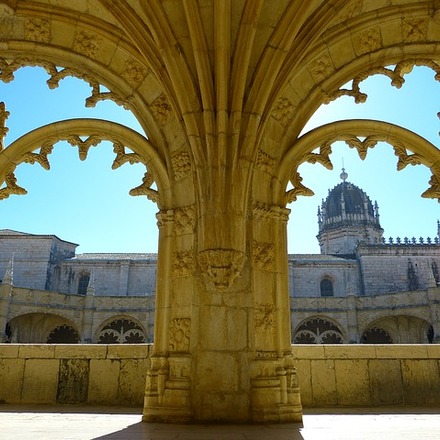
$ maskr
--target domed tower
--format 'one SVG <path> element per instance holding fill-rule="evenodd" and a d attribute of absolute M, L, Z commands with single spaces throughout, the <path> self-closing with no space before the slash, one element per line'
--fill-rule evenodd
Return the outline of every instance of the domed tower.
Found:
<path fill-rule="evenodd" d="M 376 201 L 374 205 L 364 191 L 353 184 L 347 181 L 348 175 L 343 167 L 341 175 L 342 183 L 329 190 L 329 194 L 327 198 L 318 209 L 318 216 L 319 232 L 317 236 L 320 246 L 321 254 L 330 254 L 349 255 L 354 254 L 357 244 L 361 241 L 368 243 L 380 243 L 382 239 L 383 230 L 380 225 L 379 218 L 379 208 Z"/>

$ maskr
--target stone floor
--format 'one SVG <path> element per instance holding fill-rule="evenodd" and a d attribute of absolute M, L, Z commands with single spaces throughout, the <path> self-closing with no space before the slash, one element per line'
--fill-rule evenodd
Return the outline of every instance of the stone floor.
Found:
<path fill-rule="evenodd" d="M 280 425 L 234 425 L 230 426 L 214 425 L 176 425 L 142 423 L 140 409 L 112 408 L 89 408 L 69 406 L 56 407 L 0 405 L 0 439 L 5 440 L 78 440 L 100 439 L 117 440 L 136 440 L 140 439 L 155 440 L 298 440 L 371 440 L 385 439 L 389 440 L 400 439 L 410 440 L 421 439 L 440 439 L 440 409 L 402 408 L 358 409 L 335 410 L 329 409 L 315 410 L 305 410 L 303 425 L 290 424 Z"/>

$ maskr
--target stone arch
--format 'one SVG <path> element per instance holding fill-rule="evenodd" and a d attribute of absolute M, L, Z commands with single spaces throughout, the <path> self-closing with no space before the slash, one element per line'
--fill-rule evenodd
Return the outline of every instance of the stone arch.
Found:
<path fill-rule="evenodd" d="M 432 176 L 429 182 L 430 186 L 422 195 L 423 197 L 440 199 L 440 152 L 434 145 L 424 138 L 411 131 L 393 124 L 381 121 L 356 119 L 339 121 L 327 124 L 310 131 L 296 141 L 286 153 L 276 173 L 278 178 L 274 187 L 273 199 L 283 206 L 296 200 L 299 195 L 313 195 L 313 190 L 301 184 L 301 177 L 297 170 L 300 164 L 304 162 L 319 163 L 329 169 L 333 167 L 330 158 L 332 144 L 337 141 L 344 141 L 351 147 L 356 149 L 361 159 L 365 158 L 369 148 L 373 148 L 378 142 L 384 142 L 390 145 L 398 158 L 397 169 L 401 170 L 410 164 L 415 165 L 423 164 L 431 170 Z M 285 191 L 290 180 L 293 186 L 291 190 Z M 319 148 L 319 153 L 312 152 Z M 414 154 L 408 154 L 409 150 Z"/>
<path fill-rule="evenodd" d="M 95 333 L 94 341 L 97 343 L 109 344 L 110 343 L 143 343 L 147 342 L 148 334 L 143 324 L 135 318 L 128 315 L 116 315 L 110 318 L 109 318 L 100 325 Z"/>
<path fill-rule="evenodd" d="M 292 339 L 293 343 L 304 344 L 343 344 L 347 339 L 342 327 L 334 320 L 325 316 L 318 316 L 312 316 L 307 318 L 300 322 L 292 333 Z"/>
<path fill-rule="evenodd" d="M 431 323 L 424 318 L 413 315 L 407 315 L 399 314 L 397 315 L 389 315 L 378 318 L 364 326 L 361 332 L 361 342 L 366 343 L 365 340 L 368 340 L 368 336 L 380 335 L 384 336 L 388 335 L 391 340 L 391 343 L 410 344 L 428 343 L 430 339 L 433 339 Z"/>
<path fill-rule="evenodd" d="M 72 320 L 66 318 L 54 313 L 43 313 L 39 312 L 33 312 L 15 316 L 14 318 L 10 319 L 8 323 L 11 331 L 11 342 L 18 343 L 47 343 L 49 337 L 54 330 L 63 326 L 70 328 L 78 335 L 80 335 L 78 329 Z"/>
<path fill-rule="evenodd" d="M 112 141 L 116 155 L 112 168 L 116 168 L 127 162 L 131 163 L 140 162 L 146 166 L 145 176 L 140 186 L 130 191 L 131 195 L 146 195 L 160 206 L 166 205 L 169 201 L 169 181 L 166 169 L 153 146 L 146 138 L 135 131 L 122 125 L 106 120 L 84 118 L 59 121 L 36 129 L 22 136 L 0 152 L 0 183 L 6 182 L 6 186 L 0 190 L 0 198 L 5 198 L 12 194 L 26 194 L 25 190 L 17 185 L 14 173 L 16 166 L 21 163 L 39 163 L 44 169 L 50 169 L 48 156 L 57 142 L 65 140 L 78 147 L 80 159 L 85 160 L 90 147 L 104 140 Z M 157 185 L 157 191 L 150 187 L 155 181 Z M 133 151 L 133 153 L 126 152 L 126 147 Z"/>

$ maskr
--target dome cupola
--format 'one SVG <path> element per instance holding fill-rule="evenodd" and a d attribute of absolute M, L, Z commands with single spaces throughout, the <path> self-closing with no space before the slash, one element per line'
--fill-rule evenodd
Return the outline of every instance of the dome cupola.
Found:
<path fill-rule="evenodd" d="M 383 230 L 380 225 L 379 218 L 379 208 L 376 201 L 374 205 L 364 191 L 355 185 L 347 181 L 348 175 L 343 167 L 341 175 L 342 182 L 329 191 L 328 197 L 322 201 L 321 207 L 318 208 L 318 218 L 319 232 L 317 237 L 321 248 L 321 254 L 354 254 L 357 244 L 361 241 L 369 243 L 379 243 L 382 239 Z"/>

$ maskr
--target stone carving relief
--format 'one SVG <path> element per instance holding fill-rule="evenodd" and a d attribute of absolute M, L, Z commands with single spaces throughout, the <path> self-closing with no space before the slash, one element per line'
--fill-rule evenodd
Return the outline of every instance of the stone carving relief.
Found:
<path fill-rule="evenodd" d="M 328 54 L 324 54 L 319 58 L 315 60 L 308 66 L 310 71 L 312 75 L 316 80 L 321 81 L 325 79 L 331 75 L 334 70 L 334 66 L 332 60 Z"/>
<path fill-rule="evenodd" d="M 382 47 L 381 38 L 379 29 L 368 29 L 358 35 L 358 39 L 359 49 L 360 53 L 363 54 L 376 51 Z"/>
<path fill-rule="evenodd" d="M 399 171 L 403 169 L 408 165 L 418 165 L 422 164 L 422 158 L 417 154 L 412 154 L 408 155 L 407 149 L 403 145 L 396 143 L 393 147 L 395 154 L 398 158 L 397 169 Z"/>
<path fill-rule="evenodd" d="M 192 273 L 194 265 L 194 261 L 192 249 L 191 251 L 186 251 L 174 252 L 173 256 L 172 273 L 173 276 L 178 277 L 188 276 Z"/>
<path fill-rule="evenodd" d="M 345 138 L 345 142 L 350 148 L 354 148 L 357 150 L 359 157 L 363 160 L 365 159 L 369 148 L 373 148 L 377 145 L 378 139 L 376 136 L 367 136 L 364 140 L 360 140 L 357 136 L 348 136 Z"/>
<path fill-rule="evenodd" d="M 155 119 L 156 120 L 163 125 L 167 123 L 172 114 L 172 108 L 167 98 L 164 94 L 162 94 L 154 100 L 150 105 L 150 109 Z"/>
<path fill-rule="evenodd" d="M 297 200 L 298 196 L 313 196 L 314 192 L 309 188 L 308 188 L 301 183 L 303 179 L 302 178 L 299 173 L 295 171 L 291 176 L 290 181 L 294 187 L 287 191 L 285 197 L 285 201 L 286 205 L 293 202 Z"/>
<path fill-rule="evenodd" d="M 171 320 L 169 330 L 169 347 L 170 351 L 179 352 L 188 352 L 190 347 L 190 332 L 191 320 L 188 318 L 175 318 Z"/>
<path fill-rule="evenodd" d="M 255 311 L 255 324 L 257 328 L 263 331 L 268 331 L 275 328 L 275 314 L 276 308 L 274 304 L 270 304 L 259 304 Z"/>
<path fill-rule="evenodd" d="M 147 198 L 155 203 L 160 203 L 160 198 L 159 194 L 157 190 L 152 188 L 155 181 L 152 173 L 148 169 L 142 180 L 142 184 L 130 190 L 129 193 L 132 196 L 138 196 L 143 195 L 147 196 Z"/>
<path fill-rule="evenodd" d="M 283 207 L 272 205 L 274 206 L 268 206 L 261 203 L 256 203 L 253 208 L 253 216 L 256 217 L 267 220 L 274 220 L 278 221 L 287 222 L 289 217 L 290 211 L 289 209 Z"/>
<path fill-rule="evenodd" d="M 125 66 L 125 70 L 121 72 L 121 76 L 129 82 L 133 87 L 137 87 L 144 79 L 148 75 L 148 70 L 141 65 L 140 63 L 135 60 L 130 58 L 126 60 Z"/>
<path fill-rule="evenodd" d="M 35 17 L 28 17 L 25 22 L 24 30 L 25 40 L 32 41 L 44 43 L 49 43 L 51 38 L 51 32 L 50 23 L 48 20 Z"/>
<path fill-rule="evenodd" d="M 157 224 L 159 228 L 164 227 L 173 223 L 174 221 L 174 210 L 160 210 L 156 215 L 157 220 Z"/>
<path fill-rule="evenodd" d="M 192 233 L 194 230 L 196 218 L 195 219 L 196 213 L 194 204 L 186 207 L 176 208 L 175 211 L 175 230 L 177 234 Z"/>
<path fill-rule="evenodd" d="M 277 100 L 272 111 L 272 117 L 279 122 L 284 126 L 287 126 L 293 117 L 294 115 L 295 107 L 288 98 L 282 97 Z"/>
<path fill-rule="evenodd" d="M 231 286 L 235 279 L 239 277 L 246 261 L 246 255 L 242 252 L 232 249 L 210 249 L 202 251 L 198 254 L 198 260 L 201 271 L 206 280 L 214 285 L 219 290 L 226 290 Z"/>
<path fill-rule="evenodd" d="M 179 180 L 189 175 L 191 171 L 191 161 L 189 153 L 186 151 L 182 151 L 172 156 L 171 161 L 172 167 L 174 172 L 175 180 Z"/>
<path fill-rule="evenodd" d="M 73 48 L 75 51 L 80 53 L 92 59 L 100 50 L 102 45 L 102 40 L 97 35 L 87 32 L 83 30 L 79 30 L 76 34 L 74 39 Z"/>
<path fill-rule="evenodd" d="M 428 19 L 425 17 L 413 17 L 402 20 L 402 34 L 405 42 L 415 42 L 422 41 L 426 40 L 428 29 Z"/>
<path fill-rule="evenodd" d="M 431 188 L 427 189 L 423 194 L 422 192 L 422 197 L 427 198 L 433 198 L 431 199 L 437 198 L 440 204 L 440 179 L 433 175 L 430 179 L 429 183 Z"/>
<path fill-rule="evenodd" d="M 275 159 L 273 158 L 265 152 L 263 150 L 259 149 L 257 153 L 257 162 L 256 162 L 258 169 L 259 167 L 262 171 L 272 175 L 275 165 Z"/>
<path fill-rule="evenodd" d="M 253 260 L 254 266 L 258 269 L 269 271 L 274 270 L 275 264 L 275 244 L 270 243 L 259 242 L 255 240 L 253 242 Z"/>

